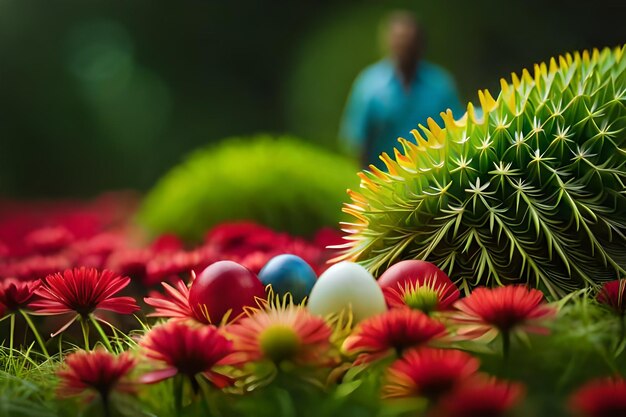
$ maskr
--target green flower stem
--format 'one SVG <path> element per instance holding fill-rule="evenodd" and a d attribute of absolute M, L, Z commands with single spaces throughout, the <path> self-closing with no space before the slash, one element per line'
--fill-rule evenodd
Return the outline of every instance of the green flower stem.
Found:
<path fill-rule="evenodd" d="M 15 314 L 11 314 L 10 319 L 10 343 L 9 358 L 12 358 L 13 354 L 14 339 L 15 321 Z"/>
<path fill-rule="evenodd" d="M 38 343 L 43 354 L 44 354 L 49 360 L 50 356 L 43 340 L 32 320 L 26 311 L 19 309 L 20 312 L 24 318 Z"/>
<path fill-rule="evenodd" d="M 502 351 L 503 357 L 505 361 L 508 359 L 510 348 L 510 332 L 508 331 L 503 331 L 501 332 L 502 342 Z"/>
<path fill-rule="evenodd" d="M 115 343 L 118 350 L 118 352 L 120 352 L 124 350 L 124 348 L 121 342 L 116 329 L 115 327 L 109 324 L 109 326 L 113 334 L 114 342 Z"/>
<path fill-rule="evenodd" d="M 183 403 L 184 380 L 184 376 L 178 375 L 173 379 L 174 387 L 174 400 L 175 412 L 177 416 L 181 414 Z"/>
<path fill-rule="evenodd" d="M 88 351 L 90 350 L 89 339 L 89 328 L 88 324 L 84 318 L 80 316 L 79 322 L 80 321 L 82 330 L 85 347 L 85 350 Z"/>
<path fill-rule="evenodd" d="M 103 406 L 103 411 L 104 417 L 111 417 L 111 408 L 109 400 L 109 395 L 105 394 L 106 393 L 101 393 L 102 404 Z"/>
<path fill-rule="evenodd" d="M 219 408 L 216 399 L 215 392 L 207 382 L 206 379 L 200 379 L 199 386 L 201 390 L 206 404 L 210 412 L 210 415 L 220 416 Z"/>
<path fill-rule="evenodd" d="M 63 334 L 60 334 L 58 340 L 58 349 L 59 357 L 62 357 L 63 355 Z"/>
<path fill-rule="evenodd" d="M 110 342 L 106 334 L 96 319 L 93 315 L 89 316 L 91 322 L 100 336 L 106 348 L 109 352 L 114 352 L 114 351 Z"/>

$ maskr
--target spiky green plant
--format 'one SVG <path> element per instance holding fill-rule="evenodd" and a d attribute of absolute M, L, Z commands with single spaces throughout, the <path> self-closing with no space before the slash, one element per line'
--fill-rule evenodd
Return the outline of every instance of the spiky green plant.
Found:
<path fill-rule="evenodd" d="M 478 91 L 482 115 L 469 103 L 465 116 L 456 121 L 451 112 L 442 113 L 443 128 L 432 119 L 412 132 L 415 142 L 400 138 L 401 151 L 396 149 L 395 158 L 382 154 L 387 173 L 374 168 L 361 173 L 360 192 L 349 192 L 352 202 L 343 209 L 356 219 L 344 227 L 349 234 L 343 259 L 357 260 L 375 273 L 401 259 L 425 259 L 438 264 L 467 291 L 475 285 L 495 285 L 522 280 L 558 296 L 577 287 L 589 286 L 624 274 L 626 266 L 626 202 L 624 185 L 626 154 L 626 61 L 623 47 L 568 54 L 535 66 L 533 75 L 525 69 L 520 76 L 512 74 L 512 83 L 502 80 L 500 93 L 495 100 L 488 91 Z"/>
<path fill-rule="evenodd" d="M 305 236 L 312 234 L 324 226 L 335 227 L 339 221 L 346 188 L 358 183 L 354 173 L 357 169 L 356 164 L 348 158 L 334 154 L 304 141 L 289 137 L 274 137 L 267 135 L 260 135 L 255 137 L 227 139 L 217 145 L 211 145 L 197 150 L 185 161 L 166 174 L 155 186 L 146 197 L 139 213 L 139 220 L 155 233 L 173 232 L 191 240 L 200 239 L 209 228 L 221 222 L 239 220 L 252 220 L 275 229 Z"/>

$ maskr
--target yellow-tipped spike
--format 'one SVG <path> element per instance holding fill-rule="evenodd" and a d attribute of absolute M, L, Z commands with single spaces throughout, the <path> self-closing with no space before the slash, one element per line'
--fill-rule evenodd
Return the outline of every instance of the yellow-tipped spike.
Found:
<path fill-rule="evenodd" d="M 590 55 L 588 50 L 584 50 L 582 53 L 582 60 L 584 64 L 589 64 L 590 60 Z"/>
<path fill-rule="evenodd" d="M 484 113 L 486 114 L 491 112 L 492 110 L 496 108 L 497 104 L 496 100 L 494 100 L 490 93 L 487 89 L 483 90 L 479 90 L 478 94 L 479 96 L 479 100 Z"/>
<path fill-rule="evenodd" d="M 515 92 L 503 77 L 500 81 L 502 93 L 501 91 L 501 98 L 504 102 L 507 107 L 511 112 L 515 112 L 515 102 L 516 104 L 515 96 Z"/>
<path fill-rule="evenodd" d="M 357 203 L 366 204 L 367 204 L 367 199 L 360 193 L 359 192 L 348 189 L 346 192 L 353 202 Z"/>
<path fill-rule="evenodd" d="M 437 140 L 440 141 L 442 137 L 442 129 L 432 117 L 427 118 L 427 124 L 430 131 Z"/>
<path fill-rule="evenodd" d="M 412 164 L 412 160 L 409 156 L 402 154 L 402 152 L 396 148 L 394 148 L 394 155 L 395 159 L 403 168 L 409 166 L 409 168 Z"/>
<path fill-rule="evenodd" d="M 611 60 L 613 54 L 615 53 L 615 59 L 618 60 L 620 59 L 617 56 L 617 49 L 613 50 L 609 48 L 604 48 L 599 51 L 599 60 L 604 61 Z"/>
<path fill-rule="evenodd" d="M 407 157 L 401 153 L 398 148 L 394 148 L 394 157 L 396 161 L 401 162 L 402 159 Z"/>
<path fill-rule="evenodd" d="M 398 138 L 398 142 L 403 146 L 404 151 L 407 156 L 407 157 L 414 158 L 418 150 L 418 148 L 415 144 L 410 141 L 403 138 Z"/>
<path fill-rule="evenodd" d="M 534 64 L 533 69 L 533 76 L 535 84 L 538 84 L 539 80 L 541 77 L 541 69 L 539 64 Z"/>
<path fill-rule="evenodd" d="M 527 69 L 523 69 L 522 74 L 522 79 L 524 82 L 528 84 L 532 84 L 533 80 L 533 77 L 532 77 Z"/>
<path fill-rule="evenodd" d="M 501 90 L 503 94 L 508 94 L 510 88 L 509 84 L 506 79 L 502 78 L 501 77 L 500 82 Z"/>
<path fill-rule="evenodd" d="M 597 48 L 593 48 L 592 53 L 591 60 L 597 62 L 600 58 L 600 53 L 598 49 Z"/>
<path fill-rule="evenodd" d="M 366 174 L 364 171 L 362 171 L 357 173 L 357 174 L 361 180 L 361 186 L 369 189 L 373 191 L 377 191 L 380 187 L 372 181 Z"/>
<path fill-rule="evenodd" d="M 427 148 L 428 144 L 426 140 L 420 133 L 417 129 L 413 129 L 411 132 L 415 139 L 417 144 L 417 150 L 423 150 L 423 148 Z"/>
<path fill-rule="evenodd" d="M 472 103 L 470 102 L 469 101 L 467 108 L 467 113 L 470 121 L 471 119 L 472 123 L 477 124 L 479 123 L 476 116 L 474 107 Z"/>
<path fill-rule="evenodd" d="M 547 76 L 547 69 L 546 64 L 542 62 L 542 63 L 538 64 L 535 64 L 534 69 L 534 81 L 536 85 L 541 85 L 541 80 L 546 78 Z"/>
<path fill-rule="evenodd" d="M 552 74 L 556 73 L 558 70 L 558 66 L 554 57 L 553 56 L 550 60 L 549 65 L 549 73 Z"/>
<path fill-rule="evenodd" d="M 451 130 L 460 127 L 456 124 L 452 111 L 448 108 L 446 112 L 441 112 L 440 115 L 444 123 L 444 127 L 449 130 Z"/>
<path fill-rule="evenodd" d="M 349 204 L 344 204 L 344 207 L 342 208 L 342 212 L 353 216 L 365 223 L 367 224 L 368 220 L 361 212 L 363 210 L 359 208 L 357 209 L 355 208 L 356 206 Z"/>
<path fill-rule="evenodd" d="M 344 203 L 344 207 L 349 209 L 358 211 L 359 212 L 364 212 L 365 210 L 365 209 L 362 205 L 349 203 Z"/>
<path fill-rule="evenodd" d="M 512 73 L 511 76 L 512 81 L 514 88 L 514 89 L 518 89 L 520 85 L 520 80 L 517 75 L 518 74 Z"/>
<path fill-rule="evenodd" d="M 443 139 L 441 133 L 441 128 L 436 124 L 432 118 L 428 118 L 427 123 L 430 127 L 426 127 L 420 123 L 418 126 L 426 137 L 427 139 L 427 149 L 435 149 L 440 148 L 443 144 Z"/>
<path fill-rule="evenodd" d="M 398 171 L 396 168 L 396 164 L 385 151 L 379 157 L 385 165 L 387 168 L 389 174 L 393 176 L 398 176 Z"/>
<path fill-rule="evenodd" d="M 389 180 L 388 175 L 373 164 L 370 164 L 369 167 L 371 173 L 380 179 L 386 182 L 390 181 Z"/>
<path fill-rule="evenodd" d="M 460 128 L 466 127 L 467 125 L 467 121 L 468 117 L 466 111 L 461 118 L 457 120 L 456 121 L 456 125 Z"/>

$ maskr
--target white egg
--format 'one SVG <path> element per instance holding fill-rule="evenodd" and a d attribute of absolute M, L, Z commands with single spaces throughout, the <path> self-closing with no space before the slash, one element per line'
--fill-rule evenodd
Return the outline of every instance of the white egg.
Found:
<path fill-rule="evenodd" d="M 350 306 L 355 322 L 386 311 L 386 303 L 381 289 L 372 275 L 364 268 L 356 263 L 348 262 L 342 262 L 332 266 L 321 275 L 313 287 L 308 300 L 308 310 L 314 314 L 325 316 L 332 313 L 338 313 Z"/>

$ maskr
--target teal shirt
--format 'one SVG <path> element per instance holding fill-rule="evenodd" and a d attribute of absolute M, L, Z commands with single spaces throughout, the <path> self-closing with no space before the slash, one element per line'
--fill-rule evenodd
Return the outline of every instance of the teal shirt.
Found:
<path fill-rule="evenodd" d="M 340 136 L 346 147 L 352 152 L 363 156 L 366 164 L 373 164 L 382 169 L 384 165 L 378 156 L 384 151 L 393 156 L 393 148 L 398 146 L 397 137 L 409 137 L 411 130 L 416 128 L 418 124 L 425 124 L 428 117 L 438 118 L 440 112 L 452 109 L 456 118 L 460 118 L 464 112 L 461 106 L 453 79 L 444 69 L 422 60 L 419 64 L 415 76 L 408 90 L 404 86 L 397 73 L 394 65 L 390 60 L 386 59 L 373 64 L 361 72 L 355 81 L 346 106 L 341 128 Z"/>

